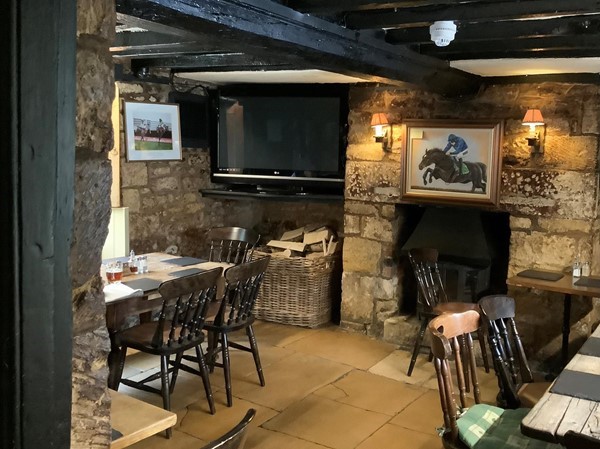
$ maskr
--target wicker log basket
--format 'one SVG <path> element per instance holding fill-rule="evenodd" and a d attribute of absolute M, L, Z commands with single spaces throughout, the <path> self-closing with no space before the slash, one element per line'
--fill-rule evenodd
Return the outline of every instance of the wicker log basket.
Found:
<path fill-rule="evenodd" d="M 312 254 L 308 257 L 286 257 L 282 252 L 274 252 L 269 254 L 271 259 L 262 284 L 254 309 L 255 316 L 260 319 L 280 323 L 308 327 L 316 327 L 330 322 L 332 311 L 332 299 L 338 288 L 339 281 L 338 276 L 341 266 L 341 252 L 325 255 Z M 265 251 L 255 250 L 252 258 L 256 258 L 266 255 Z"/>

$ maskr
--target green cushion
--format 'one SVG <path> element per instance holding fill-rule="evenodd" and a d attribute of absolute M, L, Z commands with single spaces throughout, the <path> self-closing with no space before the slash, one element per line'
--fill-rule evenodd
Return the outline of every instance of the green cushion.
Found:
<path fill-rule="evenodd" d="M 470 448 L 474 447 L 484 435 L 489 428 L 497 421 L 505 411 L 501 408 L 485 404 L 476 404 L 468 409 L 457 421 L 459 436 L 462 441 Z"/>
<path fill-rule="evenodd" d="M 561 445 L 549 443 L 523 435 L 520 430 L 520 424 L 530 410 L 526 408 L 520 408 L 515 410 L 504 410 L 504 412 L 485 433 L 475 446 L 474 449 L 497 449 L 501 448 L 506 449 L 561 449 Z"/>

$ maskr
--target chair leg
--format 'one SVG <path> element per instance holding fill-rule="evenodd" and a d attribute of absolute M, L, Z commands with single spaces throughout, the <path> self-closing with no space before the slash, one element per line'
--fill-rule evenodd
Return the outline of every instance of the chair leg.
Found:
<path fill-rule="evenodd" d="M 490 368 L 489 363 L 486 346 L 485 343 L 485 334 L 484 329 L 480 327 L 477 332 L 478 334 L 478 339 L 480 344 L 483 362 L 486 373 L 490 373 Z"/>
<path fill-rule="evenodd" d="M 425 318 L 422 321 L 415 343 L 407 375 L 410 377 L 414 368 L 420 349 L 425 333 L 429 319 Z"/>
<path fill-rule="evenodd" d="M 169 364 L 167 356 L 160 356 L 161 364 L 161 390 L 163 402 L 163 408 L 170 411 L 170 398 L 169 387 L 168 368 Z M 166 431 L 166 436 L 170 439 L 172 435 L 172 429 L 168 428 Z"/>
<path fill-rule="evenodd" d="M 205 358 L 202 352 L 202 349 L 199 344 L 196 348 L 196 352 L 198 360 L 199 365 L 199 369 L 203 383 L 206 397 L 208 402 L 211 414 L 215 415 L 215 405 L 209 378 L 208 366 L 207 366 Z"/>
<path fill-rule="evenodd" d="M 252 325 L 250 325 L 246 328 L 246 332 L 249 339 L 250 346 L 254 360 L 260 383 L 261 386 L 265 386 L 265 382 L 264 375 L 261 364 L 259 354 L 258 347 L 255 335 L 253 329 Z"/>
<path fill-rule="evenodd" d="M 116 369 L 117 371 L 115 375 L 114 386 L 110 386 L 117 391 L 121 382 L 122 375 L 124 368 L 127 351 L 128 347 L 123 345 L 120 349 L 118 354 L 117 367 Z"/>
<path fill-rule="evenodd" d="M 466 392 L 470 392 L 471 388 L 469 362 L 469 358 L 467 349 L 467 345 L 465 336 L 459 337 L 460 351 L 460 355 L 462 362 L 463 372 Z"/>
<path fill-rule="evenodd" d="M 233 403 L 232 394 L 231 379 L 230 364 L 230 360 L 228 342 L 228 337 L 226 332 L 221 334 L 222 356 L 223 360 L 222 361 L 224 373 L 225 384 L 226 388 L 227 402 L 228 407 L 231 407 Z"/>
<path fill-rule="evenodd" d="M 213 331 L 209 331 L 208 334 L 207 358 L 207 363 L 209 368 L 209 372 L 212 373 L 214 372 L 215 363 L 217 355 L 216 350 L 218 343 L 218 337 L 219 337 L 218 333 Z"/>
<path fill-rule="evenodd" d="M 172 394 L 174 390 L 181 362 L 183 356 L 183 352 L 181 352 L 176 355 L 176 359 L 175 359 L 173 371 L 171 377 L 169 393 Z"/>

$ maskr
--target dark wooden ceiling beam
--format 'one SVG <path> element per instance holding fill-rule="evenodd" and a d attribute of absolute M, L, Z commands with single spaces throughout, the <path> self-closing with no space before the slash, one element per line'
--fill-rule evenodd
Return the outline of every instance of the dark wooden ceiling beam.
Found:
<path fill-rule="evenodd" d="M 522 20 L 482 23 L 467 23 L 459 25 L 456 35 L 455 40 L 460 42 L 473 41 L 499 40 L 520 38 L 591 34 L 600 33 L 600 14 L 585 16 L 567 17 L 543 20 Z M 388 30 L 385 36 L 387 42 L 395 44 L 408 44 L 427 43 L 431 41 L 428 27 L 413 27 Z"/>
<path fill-rule="evenodd" d="M 136 16 L 117 12 L 117 24 L 128 26 L 132 28 L 140 28 L 160 34 L 175 35 L 185 38 L 193 39 L 196 35 L 185 30 L 174 27 L 166 26 L 160 23 L 155 22 L 151 20 L 146 20 Z"/>
<path fill-rule="evenodd" d="M 280 64 L 271 60 L 266 60 L 242 53 L 212 53 L 208 54 L 183 55 L 167 57 L 151 58 L 143 58 L 134 60 L 136 66 L 169 68 L 175 71 L 208 71 L 257 70 L 274 70 L 293 69 L 292 65 Z"/>
<path fill-rule="evenodd" d="M 421 45 L 421 53 L 452 60 L 461 59 L 486 59 L 495 58 L 499 54 L 517 51 L 522 52 L 530 52 L 532 57 L 542 57 L 546 51 L 563 51 L 565 52 L 582 50 L 599 51 L 600 34 L 595 35 L 563 36 L 536 38 L 499 40 L 470 43 L 453 42 L 448 47 L 437 47 L 433 44 Z M 482 55 L 495 55 L 481 58 Z"/>
<path fill-rule="evenodd" d="M 354 11 L 358 11 L 399 8 L 416 7 L 431 5 L 453 5 L 478 1 L 478 0 L 426 0 L 400 1 L 384 1 L 362 0 L 288 0 L 286 3 L 289 7 L 302 12 L 313 14 L 333 15 L 343 13 Z M 484 1 L 493 2 L 499 0 L 479 0 Z"/>
<path fill-rule="evenodd" d="M 223 44 L 216 45 L 208 43 L 204 41 L 193 41 L 191 42 L 176 42 L 160 44 L 154 44 L 126 46 L 114 46 L 110 48 L 112 56 L 117 59 L 126 58 L 140 58 L 161 57 L 183 55 L 194 53 L 223 52 Z"/>
<path fill-rule="evenodd" d="M 450 68 L 446 62 L 416 54 L 410 50 L 391 45 L 368 36 L 362 36 L 355 32 L 310 15 L 305 15 L 277 3 L 257 0 L 209 0 L 192 3 L 186 0 L 116 0 L 117 10 L 120 14 L 134 15 L 143 20 L 150 20 L 161 25 L 180 29 L 187 33 L 200 30 L 220 36 L 224 47 L 261 57 L 271 57 L 286 64 L 290 57 L 303 60 L 305 65 L 320 69 L 362 78 L 366 80 L 391 84 L 411 83 L 426 89 L 449 95 L 471 94 L 478 90 L 481 82 L 480 77 Z"/>
<path fill-rule="evenodd" d="M 515 1 L 462 3 L 455 5 L 438 5 L 418 7 L 407 9 L 352 12 L 345 15 L 345 23 L 347 27 L 354 29 L 381 28 L 394 28 L 417 24 L 426 24 L 442 20 L 452 20 L 460 22 L 487 22 L 497 20 L 527 19 L 560 15 L 581 15 L 587 13 L 597 13 L 600 9 L 600 0 L 579 0 L 575 1 L 555 0 L 525 0 Z"/>

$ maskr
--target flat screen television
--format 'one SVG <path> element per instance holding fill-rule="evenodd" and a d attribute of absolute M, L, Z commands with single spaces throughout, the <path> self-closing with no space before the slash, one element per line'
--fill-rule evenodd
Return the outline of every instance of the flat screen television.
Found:
<path fill-rule="evenodd" d="M 300 191 L 342 191 L 344 183 L 345 153 L 347 142 L 348 86 L 334 85 L 264 85 L 242 86 L 238 85 L 220 89 L 213 94 L 215 130 L 216 135 L 211 146 L 211 170 L 213 182 L 267 190 Z"/>

